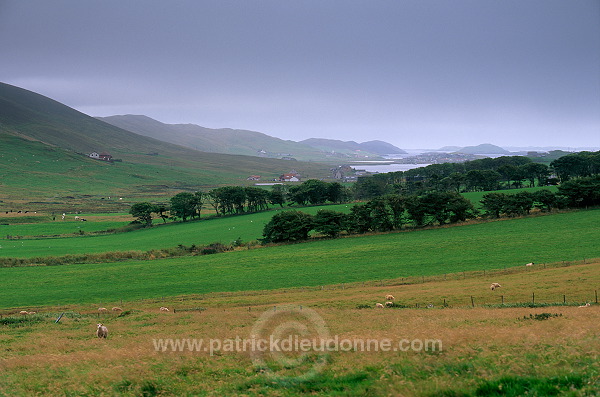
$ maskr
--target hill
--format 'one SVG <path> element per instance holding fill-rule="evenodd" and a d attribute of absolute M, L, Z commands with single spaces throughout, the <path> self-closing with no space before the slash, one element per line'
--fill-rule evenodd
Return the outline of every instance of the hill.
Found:
<path fill-rule="evenodd" d="M 242 183 L 251 174 L 260 175 L 264 178 L 272 178 L 288 171 L 292 168 L 289 161 L 248 156 L 207 153 L 164 142 L 127 131 L 91 117 L 49 98 L 8 84 L 0 83 L 0 155 L 3 160 L 0 164 L 0 175 L 2 187 L 0 199 L 5 205 L 27 203 L 33 201 L 37 204 L 67 206 L 72 198 L 93 197 L 101 198 L 119 195 L 143 197 L 161 196 L 182 189 L 196 190 L 222 184 Z M 305 177 L 322 177 L 329 174 L 329 167 L 314 163 L 294 162 L 293 168 Z M 109 163 L 91 159 L 86 154 L 93 152 L 109 152 L 113 157 L 123 161 Z"/>
<path fill-rule="evenodd" d="M 325 152 L 297 142 L 276 138 L 260 132 L 228 128 L 216 129 L 207 128 L 192 124 L 166 124 L 142 115 L 116 115 L 118 116 L 98 117 L 97 119 L 126 130 L 145 136 L 206 152 L 276 158 L 292 158 L 305 161 L 325 161 L 329 159 Z"/>
<path fill-rule="evenodd" d="M 456 151 L 460 153 L 471 154 L 510 154 L 510 152 L 498 146 L 492 144 L 486 143 L 487 144 L 482 144 L 475 146 L 468 146 L 462 148 Z"/>
<path fill-rule="evenodd" d="M 407 152 L 386 142 L 375 140 L 362 143 L 358 143 L 354 141 L 344 141 L 331 139 L 315 138 L 310 138 L 299 142 L 304 144 L 327 152 L 358 157 L 375 157 L 387 154 L 402 154 Z"/>

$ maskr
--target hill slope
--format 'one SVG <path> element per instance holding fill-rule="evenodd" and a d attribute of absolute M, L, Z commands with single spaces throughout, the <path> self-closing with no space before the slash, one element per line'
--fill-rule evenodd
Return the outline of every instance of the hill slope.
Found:
<path fill-rule="evenodd" d="M 241 183 L 251 174 L 273 177 L 289 171 L 292 166 L 289 161 L 282 160 L 201 152 L 136 134 L 116 127 L 79 112 L 47 97 L 0 82 L 0 155 L 3 160 L 0 165 L 2 187 L 0 200 L 13 202 L 18 198 L 21 202 L 30 200 L 45 201 L 57 196 L 78 194 L 91 196 L 117 194 L 137 195 L 172 194 L 173 190 L 182 189 L 196 190 L 205 187 L 221 184 Z M 293 167 L 305 177 L 320 177 L 328 175 L 329 167 L 313 163 L 294 162 Z M 107 151 L 124 162 L 108 164 L 88 158 L 84 155 L 94 151 L 98 152 Z"/>
<path fill-rule="evenodd" d="M 376 140 L 362 143 L 358 143 L 354 141 L 344 141 L 331 139 L 315 138 L 310 138 L 299 142 L 324 151 L 348 155 L 355 157 L 367 157 L 378 156 L 388 154 L 402 154 L 407 152 L 386 142 Z"/>
<path fill-rule="evenodd" d="M 300 160 L 310 160 L 314 161 L 327 160 L 326 153 L 317 149 L 297 142 L 284 140 L 254 131 L 224 128 L 220 129 L 211 129 L 192 124 L 166 124 L 142 115 L 119 115 L 107 117 L 96 118 L 123 129 L 142 135 L 207 152 L 277 158 L 290 157 Z"/>
<path fill-rule="evenodd" d="M 471 154 L 510 154 L 510 152 L 498 146 L 491 144 L 482 144 L 475 146 L 468 146 L 462 148 L 456 151 L 460 153 Z"/>

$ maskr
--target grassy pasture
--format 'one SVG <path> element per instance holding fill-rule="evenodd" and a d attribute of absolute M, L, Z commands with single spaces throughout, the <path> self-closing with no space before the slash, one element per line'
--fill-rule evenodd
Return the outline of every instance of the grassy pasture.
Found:
<path fill-rule="evenodd" d="M 468 199 L 474 204 L 476 208 L 481 208 L 481 201 L 484 195 L 490 193 L 502 193 L 511 195 L 523 191 L 532 193 L 541 190 L 549 190 L 552 192 L 556 193 L 558 190 L 557 186 L 545 186 L 541 187 L 526 188 L 514 189 L 506 189 L 493 191 L 471 192 L 466 192 L 461 194 Z"/>
<path fill-rule="evenodd" d="M 161 224 L 162 220 L 155 220 L 156 227 L 121 234 L 50 239 L 28 239 L 0 241 L 0 257 L 19 257 L 58 256 L 72 254 L 138 250 L 145 251 L 153 249 L 174 247 L 179 244 L 188 245 L 199 245 L 217 242 L 229 243 L 241 237 L 243 241 L 251 241 L 261 237 L 264 224 L 268 222 L 277 210 L 266 212 L 203 220 L 194 222 Z M 85 231 L 105 230 L 111 227 L 124 225 L 118 221 L 107 221 L 102 218 L 96 219 L 92 216 L 83 215 L 89 222 L 75 222 L 70 214 L 68 220 L 62 221 L 58 215 L 56 221 L 33 225 L 18 225 L 0 226 L 0 236 L 4 237 L 8 234 L 25 236 L 59 234 L 55 232 L 78 233 L 78 227 Z M 303 208 L 302 211 L 315 214 L 318 209 L 325 208 L 342 211 L 347 211 L 350 205 L 335 205 Z M 129 217 L 129 222 L 134 218 Z"/>
<path fill-rule="evenodd" d="M 307 243 L 237 251 L 215 255 L 97 264 L 86 264 L 44 267 L 1 268 L 0 274 L 3 284 L 0 294 L 0 307 L 16 307 L 47 304 L 88 303 L 99 304 L 107 300 L 112 301 L 225 291 L 245 291 L 322 285 L 415 276 L 426 276 L 467 271 L 481 271 L 522 265 L 529 262 L 543 263 L 600 257 L 600 247 L 598 243 L 600 210 L 570 212 L 551 215 L 425 230 L 317 241 Z M 82 238 L 57 239 L 66 251 L 70 242 L 100 241 L 106 237 L 120 238 L 128 244 L 138 240 L 140 248 L 149 241 L 166 243 L 166 235 L 154 235 L 150 241 L 141 238 L 160 229 L 155 229 L 123 235 Z M 182 234 L 180 240 L 189 237 L 191 228 L 210 225 L 212 221 L 167 226 L 162 230 L 172 230 Z M 29 243 L 37 241 L 10 241 L 10 243 L 23 244 L 23 252 L 30 252 Z M 221 219 L 239 223 L 244 218 L 257 219 L 251 215 Z M 197 230 L 198 236 L 207 235 Z M 213 235 L 207 241 L 215 241 Z M 238 232 L 231 237 L 238 238 Z"/>
<path fill-rule="evenodd" d="M 74 395 L 111 396 L 197 395 L 202 396 L 291 396 L 314 395 L 349 396 L 519 396 L 528 395 L 597 396 L 600 392 L 598 324 L 600 320 L 600 307 L 594 303 L 588 308 L 558 306 L 541 308 L 471 308 L 461 302 L 471 294 L 480 297 L 497 295 L 501 291 L 489 291 L 489 278 L 479 277 L 410 285 L 361 287 L 359 283 L 346 289 L 266 291 L 255 294 L 238 293 L 206 296 L 198 298 L 129 302 L 122 306 L 129 314 L 122 317 L 112 313 L 98 317 L 95 305 L 76 304 L 65 307 L 44 307 L 28 318 L 5 316 L 0 324 L 0 395 L 70 396 Z M 249 351 L 223 350 L 210 355 L 208 351 L 156 351 L 153 340 L 158 338 L 249 339 L 258 318 L 275 305 L 280 309 L 286 304 L 315 309 L 332 336 L 340 339 L 383 340 L 441 340 L 441 350 L 335 351 L 328 354 L 323 370 L 305 382 L 290 382 L 270 378 L 253 364 Z M 538 268 L 516 274 L 496 274 L 494 279 L 504 284 L 502 294 L 526 301 L 530 291 L 554 297 L 568 291 L 581 300 L 600 284 L 600 262 L 584 265 L 547 269 Z M 398 303 L 427 302 L 444 296 L 452 303 L 447 309 L 438 305 L 430 309 L 377 309 L 372 306 L 391 292 Z M 311 363 L 280 365 L 271 355 L 266 362 L 279 376 L 300 373 Z M 98 320 L 107 325 L 110 333 L 108 340 L 98 340 L 93 334 Z M 174 313 L 159 313 L 158 306 L 179 309 Z M 58 324 L 53 322 L 60 312 L 71 311 Z M 370 309 L 357 309 L 357 304 L 372 304 Z M 200 307 L 205 311 L 183 311 Z"/>

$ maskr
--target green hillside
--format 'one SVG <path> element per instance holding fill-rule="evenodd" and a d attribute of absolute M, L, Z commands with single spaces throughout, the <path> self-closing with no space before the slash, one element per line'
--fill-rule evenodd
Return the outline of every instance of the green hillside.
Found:
<path fill-rule="evenodd" d="M 292 141 L 279 139 L 259 132 L 227 128 L 219 129 L 211 129 L 192 124 L 166 124 L 145 116 L 137 115 L 118 115 L 120 116 L 100 117 L 98 119 L 123 129 L 142 135 L 207 152 L 254 156 L 273 158 L 291 157 L 297 160 L 326 161 L 332 161 L 325 152 L 303 144 Z"/>
<path fill-rule="evenodd" d="M 329 175 L 329 167 L 321 164 L 296 162 L 274 159 L 201 152 L 132 133 L 103 122 L 43 96 L 20 88 L 0 83 L 0 208 L 13 203 L 39 202 L 59 205 L 68 204 L 64 197 L 86 196 L 97 197 L 120 195 L 142 197 L 169 194 L 182 189 L 196 190 L 217 185 L 244 183 L 249 174 L 260 175 L 264 178 L 275 177 L 293 168 L 306 178 L 312 177 L 319 178 Z M 86 154 L 93 152 L 108 152 L 115 158 L 123 161 L 110 164 L 88 158 Z"/>

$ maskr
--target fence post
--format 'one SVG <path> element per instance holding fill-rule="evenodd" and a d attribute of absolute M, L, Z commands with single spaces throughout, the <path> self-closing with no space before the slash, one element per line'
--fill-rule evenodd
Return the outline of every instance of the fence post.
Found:
<path fill-rule="evenodd" d="M 472 295 L 471 298 L 472 307 L 475 307 L 474 303 L 474 299 Z"/>
<path fill-rule="evenodd" d="M 532 304 L 535 304 L 535 294 L 533 291 L 532 296 Z"/>
<path fill-rule="evenodd" d="M 501 300 L 503 306 L 504 303 L 504 297 L 505 296 L 501 295 Z"/>
<path fill-rule="evenodd" d="M 447 305 L 445 297 L 444 300 L 444 307 L 448 306 Z"/>
<path fill-rule="evenodd" d="M 564 293 L 563 298 L 563 304 L 566 304 L 566 296 Z"/>
<path fill-rule="evenodd" d="M 595 303 L 598 303 L 598 292 L 599 291 L 595 290 Z"/>

